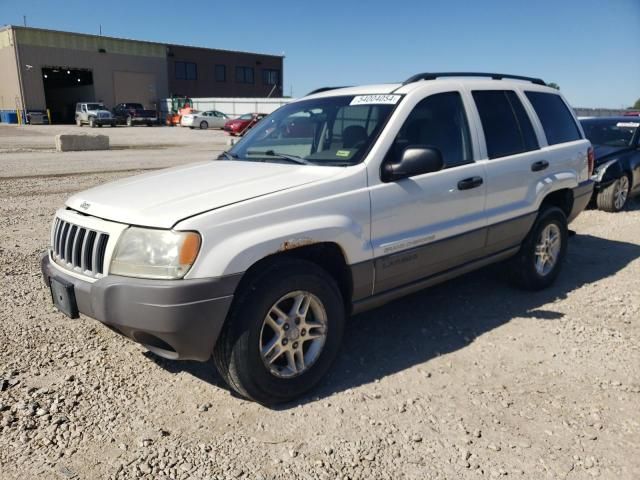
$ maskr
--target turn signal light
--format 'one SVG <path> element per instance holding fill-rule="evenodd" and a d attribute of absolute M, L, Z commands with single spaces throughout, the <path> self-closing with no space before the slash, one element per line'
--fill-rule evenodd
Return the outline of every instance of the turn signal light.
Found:
<path fill-rule="evenodd" d="M 589 176 L 590 178 L 593 173 L 595 164 L 595 155 L 593 147 L 589 147 L 588 152 L 588 169 Z"/>

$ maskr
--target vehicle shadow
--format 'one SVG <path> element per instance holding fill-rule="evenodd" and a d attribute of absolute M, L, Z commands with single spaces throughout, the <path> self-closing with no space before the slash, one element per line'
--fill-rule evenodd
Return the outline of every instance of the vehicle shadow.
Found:
<path fill-rule="evenodd" d="M 524 291 L 511 287 L 504 281 L 506 265 L 495 265 L 408 296 L 371 311 L 354 316 L 346 325 L 341 353 L 326 378 L 307 396 L 276 408 L 286 409 L 321 399 L 341 391 L 362 385 L 426 362 L 435 357 L 464 348 L 481 335 L 517 317 L 551 321 L 563 318 L 563 313 L 551 310 L 553 301 L 565 298 L 575 289 L 615 274 L 640 256 L 640 245 L 609 240 L 589 235 L 577 235 L 571 238 L 566 262 L 558 279 L 551 288 L 537 292 Z M 210 363 L 168 361 L 149 353 L 148 357 L 167 370 L 173 372 L 185 371 L 205 381 L 223 388 L 227 388 Z"/>

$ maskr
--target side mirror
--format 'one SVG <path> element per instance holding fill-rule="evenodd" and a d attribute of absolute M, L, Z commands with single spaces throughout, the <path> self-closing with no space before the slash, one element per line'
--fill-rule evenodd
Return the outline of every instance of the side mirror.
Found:
<path fill-rule="evenodd" d="M 418 145 L 405 147 L 400 160 L 396 162 L 388 162 L 383 165 L 382 176 L 383 181 L 388 182 L 394 181 L 410 177 L 438 171 L 444 167 L 444 164 L 441 152 L 437 148 Z"/>

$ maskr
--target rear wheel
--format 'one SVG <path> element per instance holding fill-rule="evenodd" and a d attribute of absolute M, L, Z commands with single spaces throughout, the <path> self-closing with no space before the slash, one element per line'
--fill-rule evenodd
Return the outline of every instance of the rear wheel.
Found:
<path fill-rule="evenodd" d="M 208 123 L 206 121 L 202 121 L 199 126 L 200 129 L 208 129 Z"/>
<path fill-rule="evenodd" d="M 287 259 L 267 267 L 248 284 L 234 299 L 234 304 L 214 351 L 214 360 L 217 368 L 230 387 L 240 394 L 263 404 L 274 404 L 292 400 L 315 386 L 328 370 L 337 355 L 342 337 L 345 313 L 341 294 L 335 282 L 327 272 L 311 262 Z"/>
<path fill-rule="evenodd" d="M 630 187 L 629 177 L 625 174 L 624 174 L 606 188 L 599 192 L 596 198 L 597 207 L 601 210 L 614 213 L 623 210 L 629 197 Z"/>
<path fill-rule="evenodd" d="M 538 290 L 548 287 L 554 282 L 560 271 L 566 255 L 568 235 L 567 219 L 565 213 L 557 207 L 548 207 L 540 212 L 531 230 L 523 242 L 517 255 L 512 259 L 510 267 L 514 282 L 521 287 L 530 290 Z"/>
<path fill-rule="evenodd" d="M 91 128 L 95 128 L 96 125 L 95 120 L 93 117 L 90 117 L 89 120 L 89 125 Z"/>
<path fill-rule="evenodd" d="M 76 119 L 76 124 L 78 127 L 82 127 L 82 122 L 80 118 L 78 116 Z"/>

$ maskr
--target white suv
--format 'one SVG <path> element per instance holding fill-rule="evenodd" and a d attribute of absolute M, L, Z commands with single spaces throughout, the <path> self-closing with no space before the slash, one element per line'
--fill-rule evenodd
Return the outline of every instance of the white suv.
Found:
<path fill-rule="evenodd" d="M 105 108 L 104 104 L 97 102 L 80 102 L 76 104 L 75 122 L 77 126 L 82 127 L 83 124 L 86 124 L 93 128 L 97 126 L 101 127 L 104 125 L 109 125 L 112 127 L 116 127 L 116 120 L 112 115 L 110 111 Z"/>
<path fill-rule="evenodd" d="M 51 250 L 43 257 L 42 270 L 57 307 L 72 318 L 82 313 L 102 322 L 165 358 L 207 360 L 213 355 L 217 368 L 232 388 L 245 396 L 267 404 L 290 400 L 314 386 L 327 371 L 339 350 L 345 319 L 349 316 L 494 262 L 510 259 L 510 270 L 519 284 L 532 290 L 549 286 L 559 273 L 567 248 L 567 224 L 584 209 L 592 194 L 592 150 L 563 96 L 538 79 L 496 74 L 418 74 L 403 83 L 320 90 L 284 106 L 257 124 L 242 140 L 217 159 L 125 179 L 76 194 L 57 212 L 51 233 Z"/>

